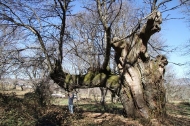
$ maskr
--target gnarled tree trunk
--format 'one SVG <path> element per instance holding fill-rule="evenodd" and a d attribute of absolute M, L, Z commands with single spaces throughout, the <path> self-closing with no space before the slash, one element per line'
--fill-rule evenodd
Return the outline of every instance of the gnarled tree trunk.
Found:
<path fill-rule="evenodd" d="M 114 38 L 113 41 L 112 46 L 115 50 L 116 54 L 115 55 L 115 59 L 117 63 L 120 73 L 122 79 L 122 89 L 120 93 L 121 100 L 124 107 L 128 116 L 138 117 L 142 117 L 147 118 L 159 116 L 165 113 L 165 90 L 162 84 L 163 80 L 164 70 L 165 65 L 167 65 L 167 59 L 162 55 L 157 56 L 155 60 L 150 60 L 147 51 L 147 45 L 148 41 L 152 34 L 156 32 L 160 31 L 160 25 L 162 22 L 161 14 L 157 11 L 153 11 L 149 16 L 144 26 L 138 31 L 133 32 L 130 37 L 126 40 L 122 40 L 118 38 Z"/>
<path fill-rule="evenodd" d="M 127 72 L 123 75 L 124 80 L 121 92 L 120 93 L 121 100 L 124 107 L 127 115 L 131 117 L 136 117 L 153 118 L 165 115 L 165 89 L 163 85 L 163 81 L 164 67 L 167 63 L 167 61 L 165 57 L 161 55 L 158 55 L 155 60 L 151 60 L 144 63 L 140 60 L 135 66 L 131 66 Z"/>

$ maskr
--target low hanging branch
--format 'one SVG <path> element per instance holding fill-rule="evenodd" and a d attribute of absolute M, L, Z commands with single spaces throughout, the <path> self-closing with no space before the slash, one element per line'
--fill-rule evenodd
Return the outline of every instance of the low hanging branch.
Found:
<path fill-rule="evenodd" d="M 120 85 L 120 77 L 117 75 L 111 73 L 111 71 L 107 70 L 105 70 L 89 68 L 87 73 L 84 75 L 74 75 L 67 73 L 66 73 L 63 71 L 61 66 L 59 62 L 57 61 L 55 65 L 54 72 L 53 70 L 50 74 L 50 76 L 57 84 L 63 88 L 68 91 L 72 91 L 73 89 L 82 88 L 102 87 L 106 87 L 112 91 L 118 93 Z"/>

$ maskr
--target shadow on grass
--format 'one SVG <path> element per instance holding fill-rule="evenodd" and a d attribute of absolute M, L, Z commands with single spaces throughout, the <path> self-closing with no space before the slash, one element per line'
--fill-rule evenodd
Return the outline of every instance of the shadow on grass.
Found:
<path fill-rule="evenodd" d="M 167 118 L 162 124 L 176 126 L 189 126 L 190 124 L 190 119 L 188 118 L 175 116 L 171 115 L 167 115 L 166 119 Z"/>
<path fill-rule="evenodd" d="M 168 124 L 176 126 L 189 126 L 190 124 L 190 103 L 186 102 L 181 102 L 176 104 L 172 103 L 167 104 L 167 121 L 165 121 L 165 123 L 167 122 Z"/>
<path fill-rule="evenodd" d="M 182 102 L 177 105 L 180 111 L 179 110 L 180 115 L 186 116 L 190 117 L 190 103 L 188 102 Z"/>
<path fill-rule="evenodd" d="M 115 104 L 111 103 L 106 103 L 108 104 L 103 105 L 99 103 L 95 104 L 83 104 L 77 105 L 75 109 L 76 109 L 77 112 L 79 108 L 80 111 L 81 109 L 86 112 L 90 112 L 101 113 L 106 113 L 117 114 L 121 114 L 119 115 L 123 114 L 123 108 L 120 103 Z"/>
<path fill-rule="evenodd" d="M 186 102 L 181 102 L 176 104 L 172 103 L 168 104 L 167 107 L 168 113 L 176 115 L 186 116 L 190 118 L 190 103 Z"/>

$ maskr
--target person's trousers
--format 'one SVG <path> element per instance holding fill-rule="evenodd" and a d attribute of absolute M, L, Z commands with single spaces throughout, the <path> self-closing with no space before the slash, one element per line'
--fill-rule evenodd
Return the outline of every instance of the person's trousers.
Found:
<path fill-rule="evenodd" d="M 69 105 L 69 112 L 73 114 L 73 105 Z"/>

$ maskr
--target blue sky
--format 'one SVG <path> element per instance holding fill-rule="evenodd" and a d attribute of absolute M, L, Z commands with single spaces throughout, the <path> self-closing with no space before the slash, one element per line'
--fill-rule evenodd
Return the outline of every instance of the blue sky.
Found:
<path fill-rule="evenodd" d="M 184 56 L 183 54 L 185 50 L 181 47 L 184 46 L 190 39 L 190 27 L 187 26 L 189 25 L 186 19 L 173 19 L 162 23 L 162 29 L 161 34 L 163 35 L 163 39 L 166 40 L 166 44 L 172 48 L 178 47 L 178 49 L 174 52 L 167 55 L 168 57 L 168 61 L 171 62 L 183 64 L 189 61 L 190 61 L 190 60 L 189 56 Z M 177 78 L 186 77 L 186 76 L 184 73 L 186 72 L 185 69 L 186 66 L 182 66 L 174 65 L 171 63 L 169 63 L 170 66 L 171 64 L 173 68 Z M 182 14 L 182 9 L 178 9 L 173 11 L 167 12 L 171 14 L 170 18 L 179 18 L 184 17 L 186 16 Z M 174 6 L 177 4 L 177 1 L 175 0 L 174 2 L 169 5 Z M 163 14 L 164 17 L 167 14 Z"/>

